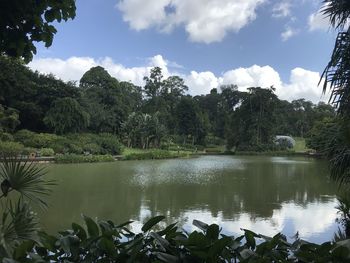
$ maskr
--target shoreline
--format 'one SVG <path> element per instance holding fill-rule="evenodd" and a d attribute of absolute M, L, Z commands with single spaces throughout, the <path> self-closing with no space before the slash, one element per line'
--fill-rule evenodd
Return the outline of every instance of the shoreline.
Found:
<path fill-rule="evenodd" d="M 33 162 L 41 164 L 55 163 L 58 164 L 81 163 L 96 163 L 107 162 L 126 161 L 149 160 L 159 160 L 174 159 L 189 158 L 193 158 L 201 156 L 271 156 L 282 157 L 295 156 L 315 158 L 322 158 L 323 156 L 317 153 L 303 152 L 235 152 L 197 152 L 179 153 L 175 153 L 171 151 L 163 151 L 170 155 L 163 156 L 156 156 L 152 155 L 150 156 L 149 152 L 138 153 L 138 155 L 131 158 L 129 155 L 115 155 L 111 156 L 113 160 L 106 161 L 101 158 L 101 160 L 98 160 L 99 157 L 106 157 L 102 155 L 73 155 L 73 156 L 84 159 L 85 158 L 91 158 L 91 160 L 81 161 L 75 160 L 69 161 L 61 161 L 57 162 L 57 156 L 39 157 L 32 158 L 24 157 L 19 158 L 22 161 Z M 96 160 L 92 160 L 93 158 L 97 158 Z"/>

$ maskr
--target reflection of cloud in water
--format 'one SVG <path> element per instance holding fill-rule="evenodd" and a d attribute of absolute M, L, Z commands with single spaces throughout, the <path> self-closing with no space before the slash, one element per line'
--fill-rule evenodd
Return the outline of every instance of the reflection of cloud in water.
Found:
<path fill-rule="evenodd" d="M 335 207 L 337 203 L 336 198 L 332 198 L 326 203 L 321 203 L 315 202 L 309 204 L 305 207 L 298 206 L 292 203 L 284 203 L 281 208 L 273 211 L 272 217 L 268 219 L 264 218 L 259 218 L 253 217 L 247 213 L 242 213 L 233 221 L 223 219 L 222 212 L 219 212 L 215 218 L 209 209 L 185 211 L 181 216 L 183 219 L 183 228 L 187 231 L 199 230 L 191 224 L 194 219 L 202 221 L 209 224 L 215 223 L 222 227 L 222 232 L 226 234 L 236 236 L 244 234 L 240 229 L 243 228 L 251 230 L 257 233 L 272 236 L 280 232 L 284 234 L 289 238 L 295 235 L 298 230 L 300 238 L 313 242 L 321 243 L 332 239 L 334 234 L 337 229 L 337 224 L 335 223 L 336 215 Z M 140 212 L 139 220 L 143 222 L 149 218 L 151 213 L 147 206 L 143 206 Z M 140 231 L 142 226 L 142 222 L 134 222 L 132 226 L 134 231 Z M 171 219 L 171 214 L 166 216 Z"/>
<path fill-rule="evenodd" d="M 143 162 L 141 165 L 133 165 L 134 173 L 132 181 L 132 184 L 141 186 L 158 185 L 166 183 L 189 184 L 206 184 L 212 181 L 226 170 L 241 170 L 245 169 L 246 160 L 238 158 L 234 159 L 230 157 L 214 156 L 204 156 L 206 157 L 188 159 L 178 160 L 174 162 L 174 160 L 168 160 Z M 180 166 L 178 161 L 181 161 Z"/>
<path fill-rule="evenodd" d="M 309 164 L 312 162 L 308 161 L 302 160 L 291 159 L 287 157 L 271 157 L 271 159 L 270 159 L 272 163 L 285 164 Z"/>

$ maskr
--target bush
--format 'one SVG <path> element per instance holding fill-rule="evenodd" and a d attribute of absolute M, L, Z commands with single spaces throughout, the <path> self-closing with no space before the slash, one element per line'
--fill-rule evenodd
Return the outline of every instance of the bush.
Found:
<path fill-rule="evenodd" d="M 184 157 L 188 156 L 188 154 L 183 152 L 176 152 L 161 150 L 148 150 L 150 151 L 140 152 L 130 153 L 124 156 L 123 159 L 126 160 L 140 160 L 159 159 L 164 159 L 175 158 Z"/>
<path fill-rule="evenodd" d="M 55 142 L 61 138 L 61 137 L 54 134 L 44 133 L 38 133 L 32 132 L 28 130 L 19 130 L 14 136 L 15 140 L 22 143 L 24 145 L 28 147 L 41 148 L 51 147 L 52 144 L 57 143 Z"/>
<path fill-rule="evenodd" d="M 83 154 L 83 148 L 81 146 L 71 142 L 68 147 L 68 152 L 74 154 Z"/>
<path fill-rule="evenodd" d="M 5 132 L 0 132 L 0 141 L 14 141 L 14 137 L 10 134 Z"/>
<path fill-rule="evenodd" d="M 16 155 L 21 154 L 24 148 L 23 144 L 16 142 L 6 142 L 0 141 L 0 154 L 9 155 Z"/>
<path fill-rule="evenodd" d="M 91 154 L 101 154 L 102 152 L 102 148 L 98 145 L 95 143 L 89 143 L 83 146 L 84 153 L 85 152 L 87 152 Z"/>
<path fill-rule="evenodd" d="M 37 149 L 36 148 L 28 147 L 24 147 L 22 151 L 22 154 L 28 156 L 33 153 L 37 154 L 35 153 L 37 153 Z"/>
<path fill-rule="evenodd" d="M 113 162 L 114 160 L 113 156 L 109 155 L 88 155 L 68 154 L 64 154 L 62 155 L 57 155 L 55 158 L 55 162 L 60 163 L 86 163 L 105 162 Z"/>
<path fill-rule="evenodd" d="M 50 156 L 54 156 L 55 154 L 54 150 L 51 148 L 41 148 L 39 152 L 40 152 L 40 155 L 45 157 Z"/>
<path fill-rule="evenodd" d="M 122 151 L 122 145 L 119 140 L 118 137 L 111 134 L 105 133 L 103 133 L 98 135 L 96 143 L 106 152 L 104 153 L 115 154 L 120 154 Z"/>
<path fill-rule="evenodd" d="M 64 153 L 68 153 L 70 149 L 69 150 L 70 145 L 72 142 L 68 139 L 64 137 L 59 137 L 58 139 L 53 142 L 49 144 L 48 148 L 52 148 L 53 149 L 55 153 L 64 154 Z"/>

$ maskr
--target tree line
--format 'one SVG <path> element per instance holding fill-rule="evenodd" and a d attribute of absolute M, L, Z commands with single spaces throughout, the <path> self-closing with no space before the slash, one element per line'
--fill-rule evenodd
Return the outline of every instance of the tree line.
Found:
<path fill-rule="evenodd" d="M 212 89 L 209 94 L 198 96 L 187 95 L 189 89 L 182 78 L 178 76 L 164 77 L 160 67 L 151 68 L 149 76 L 144 77 L 145 85 L 141 87 L 125 81 L 120 81 L 113 77 L 103 68 L 99 66 L 91 68 L 82 77 L 79 82 L 65 82 L 51 75 L 46 75 L 31 71 L 22 61 L 2 56 L 0 60 L 0 128 L 3 133 L 12 133 L 24 129 L 36 132 L 54 133 L 60 135 L 75 133 L 110 133 L 118 136 L 127 147 L 149 148 L 153 147 L 158 148 L 165 143 L 200 145 L 215 144 L 227 144 L 229 148 L 234 147 L 247 150 L 267 150 L 272 143 L 275 135 L 307 136 L 315 123 L 326 118 L 334 118 L 334 107 L 321 102 L 316 105 L 304 99 L 300 99 L 289 102 L 278 98 L 273 87 L 265 88 L 253 87 L 244 92 L 240 91 L 236 85 L 223 85 L 218 89 Z"/>

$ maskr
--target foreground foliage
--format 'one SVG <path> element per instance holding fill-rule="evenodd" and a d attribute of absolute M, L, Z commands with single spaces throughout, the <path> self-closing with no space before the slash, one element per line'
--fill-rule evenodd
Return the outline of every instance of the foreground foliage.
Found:
<path fill-rule="evenodd" d="M 1 262 L 214 262 L 348 262 L 350 258 L 350 240 L 341 241 L 335 243 L 327 242 L 320 245 L 311 243 L 298 239 L 292 243 L 288 242 L 284 235 L 278 234 L 273 237 L 269 237 L 255 233 L 242 228 L 243 234 L 237 237 L 223 235 L 219 226 L 215 224 L 209 225 L 194 219 L 193 224 L 198 227 L 200 231 L 187 232 L 178 228 L 174 223 L 160 230 L 159 223 L 166 217 L 160 216 L 153 217 L 143 225 L 141 233 L 134 233 L 127 228 L 132 222 L 117 225 L 110 221 L 102 221 L 96 222 L 91 218 L 83 216 L 86 227 L 73 223 L 71 229 L 60 232 L 56 237 L 43 232 L 38 232 L 39 239 L 19 242 L 11 254 L 0 251 Z"/>

